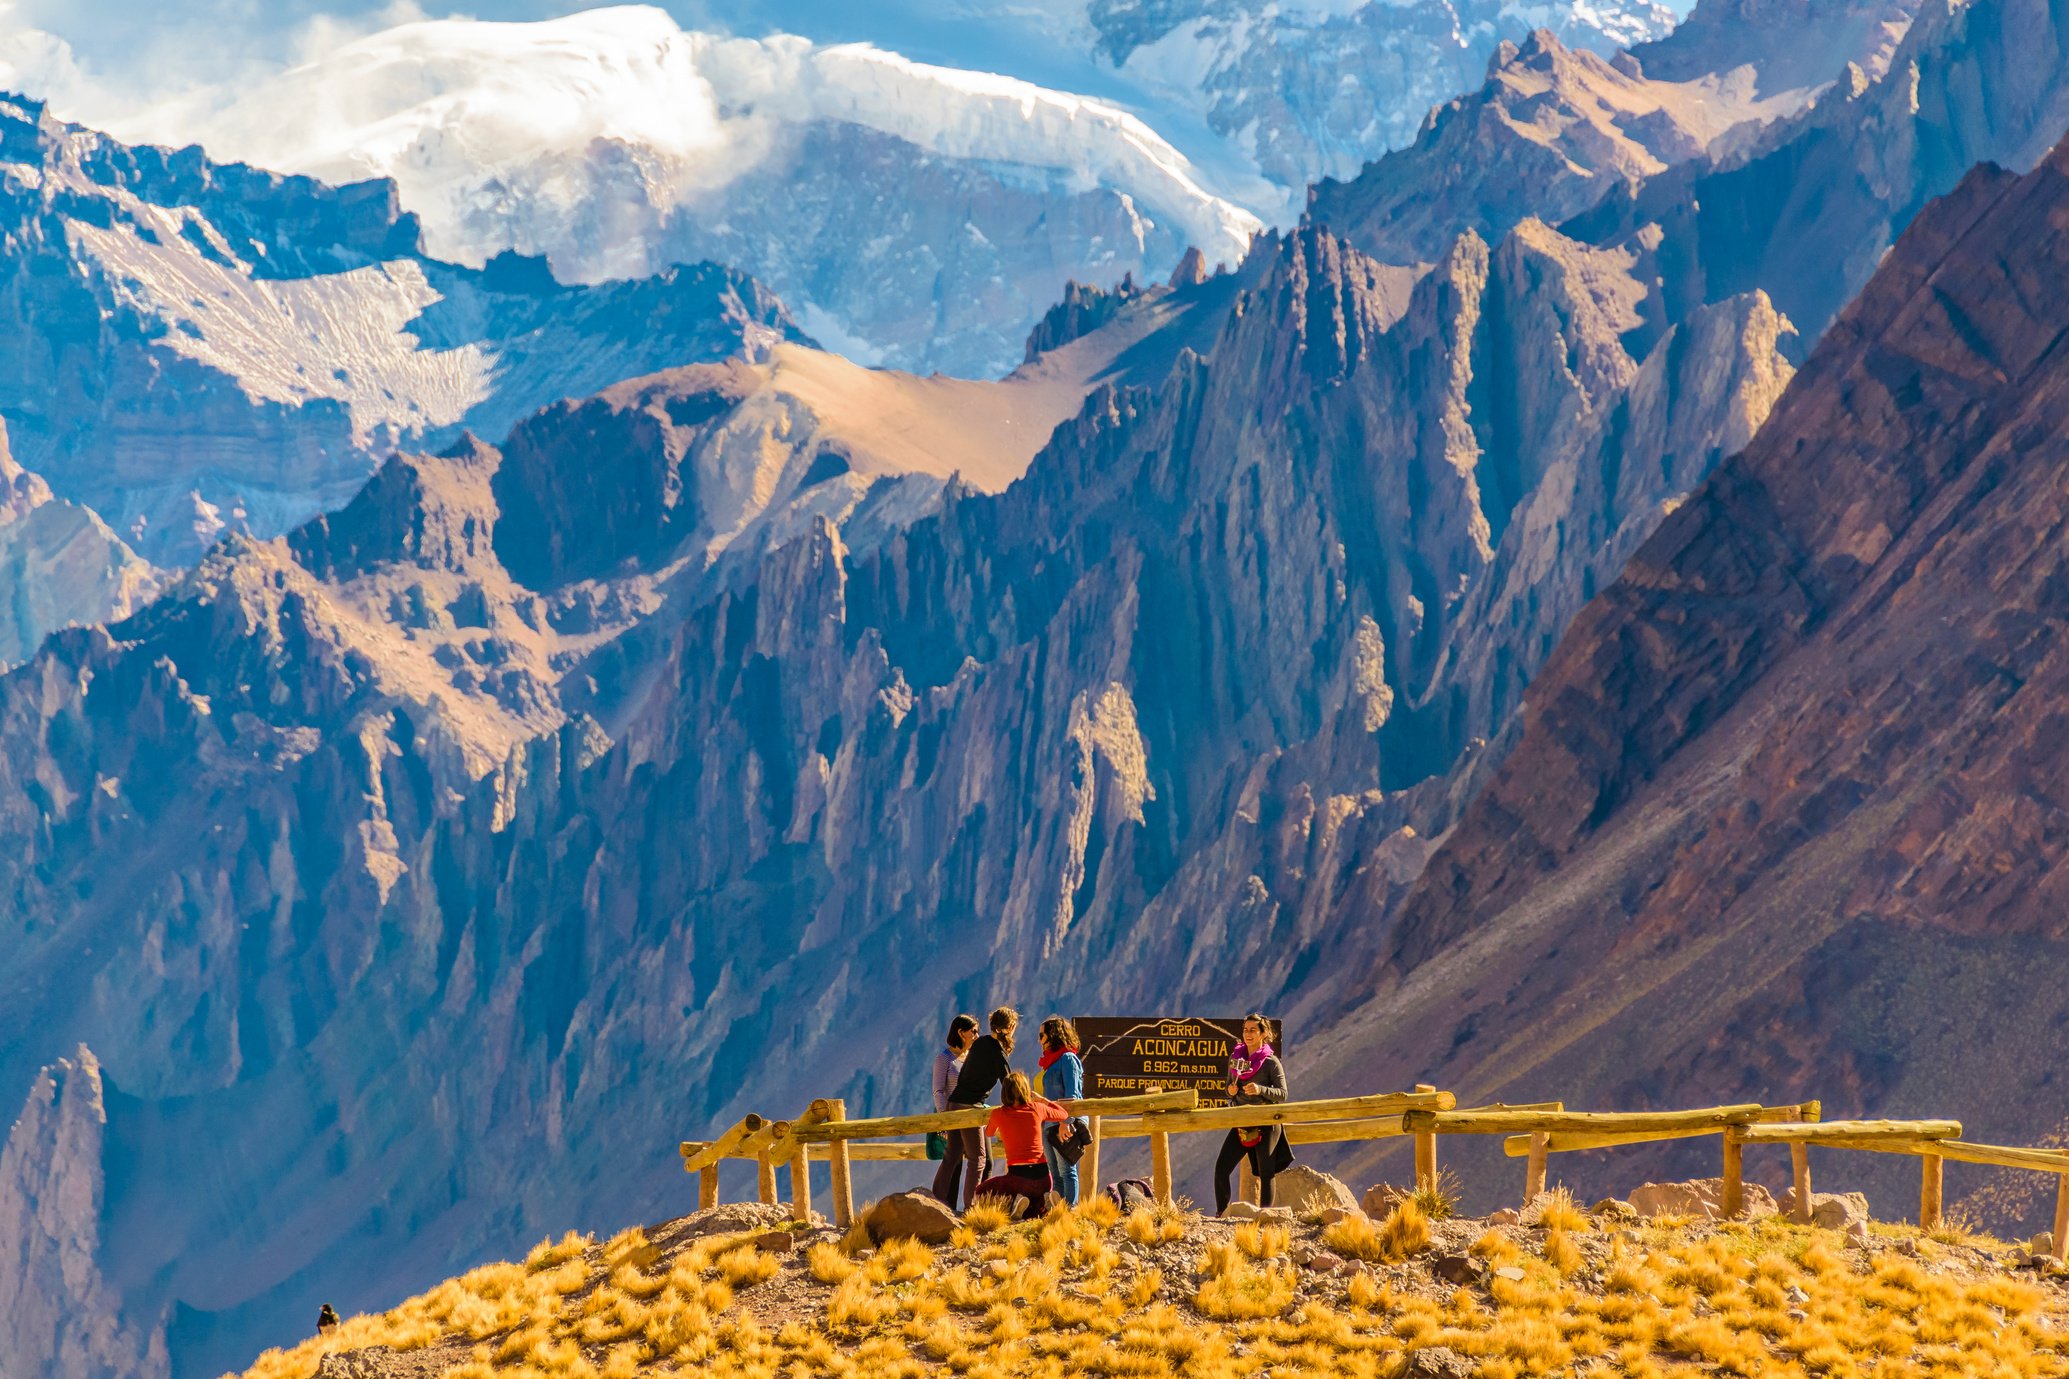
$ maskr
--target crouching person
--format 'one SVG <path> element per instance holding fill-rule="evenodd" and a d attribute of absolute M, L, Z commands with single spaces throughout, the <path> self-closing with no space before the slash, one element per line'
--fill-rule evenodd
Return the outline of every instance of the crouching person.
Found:
<path fill-rule="evenodd" d="M 1064 1122 L 1067 1137 L 1069 1118 L 1064 1108 L 1034 1094 L 1026 1074 L 1013 1070 L 1000 1082 L 1002 1105 L 991 1113 L 984 1131 L 987 1137 L 995 1135 L 1004 1143 L 1008 1170 L 977 1185 L 973 1197 L 1020 1198 L 1027 1200 L 1029 1216 L 1043 1215 L 1053 1183 L 1042 1143 L 1042 1127 L 1049 1122 Z"/>

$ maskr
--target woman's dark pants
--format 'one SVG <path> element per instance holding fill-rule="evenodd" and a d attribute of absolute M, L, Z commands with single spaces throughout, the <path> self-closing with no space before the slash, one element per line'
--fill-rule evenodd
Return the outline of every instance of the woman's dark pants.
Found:
<path fill-rule="evenodd" d="M 1216 1215 L 1221 1214 L 1228 1206 L 1231 1194 L 1231 1175 L 1246 1156 L 1250 1158 L 1259 1183 L 1260 1206 L 1272 1206 L 1272 1174 L 1258 1170 L 1269 1162 L 1261 1152 L 1262 1144 L 1254 1147 L 1242 1145 L 1237 1130 L 1230 1130 L 1221 1149 L 1216 1165 Z"/>
<path fill-rule="evenodd" d="M 988 1176 L 990 1169 L 989 1148 L 982 1126 L 946 1131 L 947 1151 L 939 1166 L 932 1188 L 933 1195 L 953 1210 L 957 1208 L 960 1181 L 967 1164 L 968 1176 L 960 1185 L 961 1209 L 967 1210 L 973 1200 L 976 1186 Z M 971 1109 L 966 1104 L 950 1102 L 948 1110 Z"/>

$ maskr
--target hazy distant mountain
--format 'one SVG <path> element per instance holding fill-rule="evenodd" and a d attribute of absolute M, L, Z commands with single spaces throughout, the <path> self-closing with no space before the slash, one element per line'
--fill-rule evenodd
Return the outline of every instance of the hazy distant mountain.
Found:
<path fill-rule="evenodd" d="M 1069 280 L 1163 279 L 1191 244 L 1213 261 L 1239 260 L 1259 219 L 1203 187 L 1189 162 L 1138 118 L 1096 102 L 981 73 L 926 66 L 865 46 L 817 47 L 799 37 L 741 40 L 683 31 L 662 10 L 623 6 L 530 25 L 445 21 L 404 25 L 345 46 L 233 97 L 221 110 L 157 110 L 114 126 L 119 134 L 200 141 L 215 155 L 343 182 L 390 176 L 423 225 L 428 253 L 476 266 L 505 249 L 546 256 L 567 283 L 645 276 L 677 263 L 720 261 L 771 284 L 814 332 L 864 362 L 993 378 L 1017 365 L 1026 332 Z"/>
<path fill-rule="evenodd" d="M 778 302 L 750 278 L 707 264 L 595 289 L 561 287 L 542 263 L 506 256 L 480 271 L 439 262 L 419 252 L 416 220 L 399 211 L 391 183 L 336 186 L 206 160 L 198 151 L 131 147 L 50 118 L 35 102 L 0 100 L 0 313 L 9 327 L 0 346 L 0 402 L 16 460 L 61 498 L 90 507 L 129 545 L 158 565 L 187 565 L 225 530 L 270 537 L 347 501 L 397 446 L 441 444 L 465 427 L 496 437 L 538 406 L 661 367 L 731 356 L 758 357 L 779 340 L 805 338 Z"/>

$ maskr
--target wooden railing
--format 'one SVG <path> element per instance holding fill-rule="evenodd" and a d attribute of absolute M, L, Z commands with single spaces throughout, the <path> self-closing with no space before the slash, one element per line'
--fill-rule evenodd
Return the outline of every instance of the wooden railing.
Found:
<path fill-rule="evenodd" d="M 1413 1136 L 1416 1185 L 1435 1185 L 1437 1135 L 1501 1134 L 1506 1155 L 1526 1158 L 1525 1201 L 1544 1191 L 1549 1154 L 1715 1134 L 1722 1138 L 1723 1213 L 1732 1218 L 1744 1212 L 1743 1154 L 1747 1145 L 1785 1145 L 1791 1152 L 1796 1220 L 1809 1222 L 1811 1190 L 1808 1150 L 1813 1146 L 1916 1155 L 1923 1159 L 1919 1225 L 1928 1231 L 1942 1224 L 1942 1166 L 1946 1159 L 2053 1173 L 2058 1178 L 2054 1238 L 2060 1250 L 2069 1238 L 2069 1152 L 1963 1143 L 1959 1121 L 1822 1121 L 1820 1102 L 1770 1107 L 1748 1104 L 1659 1112 L 1567 1112 L 1559 1102 L 1457 1109 L 1453 1094 L 1422 1084 L 1409 1091 L 1251 1107 L 1200 1108 L 1192 1090 L 1060 1103 L 1090 1124 L 1091 1137 L 1079 1165 L 1081 1193 L 1098 1189 L 1100 1144 L 1107 1139 L 1149 1138 L 1154 1196 L 1171 1199 L 1170 1135 L 1279 1124 L 1296 1145 Z M 983 1127 L 992 1108 L 848 1121 L 840 1100 L 822 1100 L 787 1123 L 749 1114 L 714 1140 L 681 1144 L 685 1170 L 700 1174 L 700 1208 L 718 1203 L 718 1164 L 727 1157 L 757 1161 L 760 1201 L 777 1202 L 776 1169 L 789 1166 L 795 1218 L 810 1219 L 810 1163 L 831 1164 L 833 1220 L 845 1229 L 855 1218 L 849 1167 L 853 1161 L 926 1161 L 923 1143 L 882 1143 L 903 1136 Z M 1242 1199 L 1258 1199 L 1246 1158 L 1242 1167 Z"/>

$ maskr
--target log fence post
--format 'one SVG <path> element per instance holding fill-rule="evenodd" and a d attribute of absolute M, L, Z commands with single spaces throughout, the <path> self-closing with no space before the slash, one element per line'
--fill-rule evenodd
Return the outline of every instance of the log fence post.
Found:
<path fill-rule="evenodd" d="M 1526 1206 L 1545 1191 L 1549 1136 L 1547 1132 L 1532 1132 L 1529 1156 L 1528 1155 L 1524 1201 Z"/>
<path fill-rule="evenodd" d="M 1436 1137 L 1434 1131 L 1419 1131 L 1413 1135 L 1414 1165 L 1414 1186 L 1419 1191 L 1434 1191 L 1437 1179 L 1436 1154 Z M 1418 1093 L 1434 1093 L 1437 1089 L 1431 1084 L 1417 1084 L 1411 1089 Z"/>
<path fill-rule="evenodd" d="M 719 1171 L 717 1163 L 712 1163 L 699 1171 L 699 1209 L 707 1209 L 719 1205 Z"/>
<path fill-rule="evenodd" d="M 757 1152 L 758 1178 L 758 1200 L 764 1204 L 773 1204 L 777 1202 L 777 1195 L 775 1170 L 767 1150 Z"/>
<path fill-rule="evenodd" d="M 1809 1146 L 1805 1144 L 1792 1144 L 1790 1148 L 1793 1184 L 1794 1208 L 1793 1218 L 1797 1224 L 1808 1225 L 1812 1223 L 1812 1189 L 1808 1155 Z M 1803 1118 L 1801 1108 L 1791 1111 L 1787 1118 L 1790 1122 L 1800 1122 Z"/>
<path fill-rule="evenodd" d="M 1743 1157 L 1744 1143 L 1728 1128 L 1723 1136 L 1722 1210 L 1725 1220 L 1736 1219 L 1744 1214 Z"/>
<path fill-rule="evenodd" d="M 799 1145 L 789 1163 L 793 1216 L 798 1223 L 809 1226 L 812 1216 L 809 1158 L 803 1146 Z"/>
<path fill-rule="evenodd" d="M 1152 1196 L 1159 1202 L 1168 1204 L 1172 1199 L 1172 1178 L 1170 1162 L 1169 1132 L 1164 1130 L 1154 1130 L 1150 1133 L 1152 1166 Z M 1153 1094 L 1162 1092 L 1162 1087 L 1150 1087 L 1145 1090 Z"/>
<path fill-rule="evenodd" d="M 1940 1155 L 1926 1155 L 1921 1157 L 1922 1171 L 1920 1214 L 1920 1229 L 1929 1233 L 1940 1228 L 1942 1215 L 1943 1159 Z"/>
<path fill-rule="evenodd" d="M 1239 1200 L 1252 1205 L 1258 1205 L 1261 1194 L 1259 1186 L 1248 1155 L 1246 1153 L 1239 1163 Z"/>
<path fill-rule="evenodd" d="M 2069 1174 L 2057 1174 L 2058 1184 L 2053 1236 L 2054 1256 L 2058 1259 L 2069 1259 Z"/>
<path fill-rule="evenodd" d="M 1079 1165 L 1080 1173 L 1079 1200 L 1081 1204 L 1088 1202 L 1099 1190 L 1099 1167 L 1101 1136 L 1101 1116 L 1089 1114 L 1086 1118 L 1089 1132 L 1087 1144 Z"/>
<path fill-rule="evenodd" d="M 849 1142 L 844 1139 L 834 1139 L 829 1145 L 832 1208 L 834 1224 L 844 1231 L 854 1224 L 854 1208 L 850 1167 Z M 836 1099 L 831 1101 L 831 1119 L 838 1121 L 846 1120 L 845 1100 Z"/>

